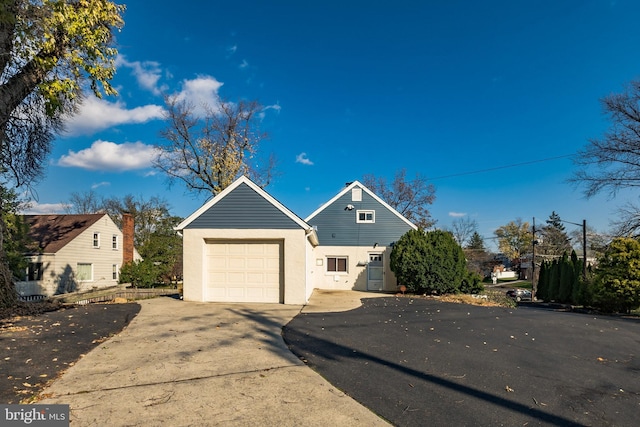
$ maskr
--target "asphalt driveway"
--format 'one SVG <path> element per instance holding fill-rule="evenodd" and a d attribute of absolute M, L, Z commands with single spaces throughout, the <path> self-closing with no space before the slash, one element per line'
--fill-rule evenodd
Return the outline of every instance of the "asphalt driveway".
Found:
<path fill-rule="evenodd" d="M 637 426 L 640 412 L 640 324 L 639 320 L 555 311 L 530 307 L 515 309 L 473 306 L 420 299 L 389 297 L 364 300 L 363 306 L 352 311 L 332 313 L 301 313 L 284 328 L 283 335 L 290 349 L 335 386 L 395 425 L 402 426 L 437 425 L 509 426 L 542 425 Z"/>

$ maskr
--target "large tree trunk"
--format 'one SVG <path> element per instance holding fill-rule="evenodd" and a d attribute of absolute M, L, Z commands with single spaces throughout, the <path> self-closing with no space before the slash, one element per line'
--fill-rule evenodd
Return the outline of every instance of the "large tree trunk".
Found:
<path fill-rule="evenodd" d="M 3 217 L 0 215 L 0 308 L 14 307 L 18 302 L 18 296 L 14 286 L 12 273 L 9 267 L 4 249 L 4 237 L 6 234 L 6 228 Z M 3 201 L 0 199 L 0 212 Z"/>

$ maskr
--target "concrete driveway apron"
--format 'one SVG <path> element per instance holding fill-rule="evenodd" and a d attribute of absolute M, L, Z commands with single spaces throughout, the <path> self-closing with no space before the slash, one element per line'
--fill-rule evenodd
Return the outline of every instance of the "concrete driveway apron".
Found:
<path fill-rule="evenodd" d="M 72 426 L 141 426 L 160 425 L 183 426 L 233 425 L 288 426 L 372 426 L 388 424 L 374 414 L 334 387 L 306 366 L 288 350 L 281 336 L 281 328 L 300 312 L 301 306 L 270 304 L 226 304 L 186 302 L 168 298 L 140 301 L 142 308 L 139 314 L 124 331 L 101 344 L 80 360 L 43 392 L 42 404 L 61 403 L 70 405 Z"/>

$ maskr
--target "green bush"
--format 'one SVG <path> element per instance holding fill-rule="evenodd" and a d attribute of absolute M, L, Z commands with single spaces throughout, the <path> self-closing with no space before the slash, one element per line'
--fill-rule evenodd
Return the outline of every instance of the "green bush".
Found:
<path fill-rule="evenodd" d="M 410 292 L 423 292 L 440 294 L 456 292 L 460 289 L 463 280 L 467 276 L 466 263 L 463 250 L 456 242 L 451 233 L 439 230 L 426 232 L 422 230 L 412 230 L 404 234 L 394 246 L 390 258 L 390 265 L 400 284 L 405 285 Z"/>
<path fill-rule="evenodd" d="M 159 282 L 159 277 L 162 273 L 153 262 L 145 260 L 141 261 L 136 261 L 125 264 L 121 268 L 119 282 L 122 283 L 131 283 L 132 286 L 142 288 L 149 288 Z"/>
<path fill-rule="evenodd" d="M 640 242 L 631 238 L 616 238 L 611 243 L 600 260 L 596 271 L 592 289 L 593 305 L 604 312 L 622 312 L 627 313 L 640 307 Z"/>
<path fill-rule="evenodd" d="M 466 277 L 462 281 L 459 291 L 463 293 L 470 294 L 478 294 L 484 292 L 485 288 L 483 283 L 482 278 L 479 274 L 472 272 L 467 272 Z"/>

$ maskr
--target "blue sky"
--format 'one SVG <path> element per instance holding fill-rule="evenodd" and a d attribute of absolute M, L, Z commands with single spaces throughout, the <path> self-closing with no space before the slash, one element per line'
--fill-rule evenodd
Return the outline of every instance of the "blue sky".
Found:
<path fill-rule="evenodd" d="M 600 231 L 606 231 L 617 207 L 638 196 L 627 190 L 610 200 L 605 195 L 586 200 L 579 189 L 566 182 L 574 170 L 570 156 L 609 127 L 598 100 L 609 93 L 621 91 L 626 83 L 640 77 L 640 26 L 640 3 L 634 0 L 534 1 L 332 1 L 254 1 L 232 2 L 186 1 L 181 4 L 160 0 L 152 2 L 129 1 L 125 15 L 125 27 L 116 37 L 120 54 L 114 83 L 120 96 L 101 100 L 88 97 L 77 116 L 69 122 L 67 132 L 55 141 L 45 177 L 37 186 L 32 213 L 60 212 L 72 193 L 93 190 L 101 196 L 159 196 L 167 200 L 173 214 L 186 217 L 206 201 L 206 194 L 194 198 L 179 183 L 169 188 L 164 177 L 151 168 L 152 146 L 161 142 L 158 133 L 164 127 L 162 94 L 180 95 L 195 102 L 212 99 L 216 93 L 230 100 L 257 99 L 266 107 L 261 128 L 271 136 L 260 148 L 277 156 L 280 177 L 265 189 L 303 219 L 341 190 L 344 184 L 371 173 L 391 180 L 398 169 L 405 168 L 409 177 L 419 173 L 436 185 L 436 199 L 430 209 L 439 227 L 449 227 L 453 219 L 465 216 L 477 221 L 481 235 L 489 239 L 496 228 L 518 218 L 541 223 L 555 210 L 566 221 L 580 223 L 583 219 Z"/>

